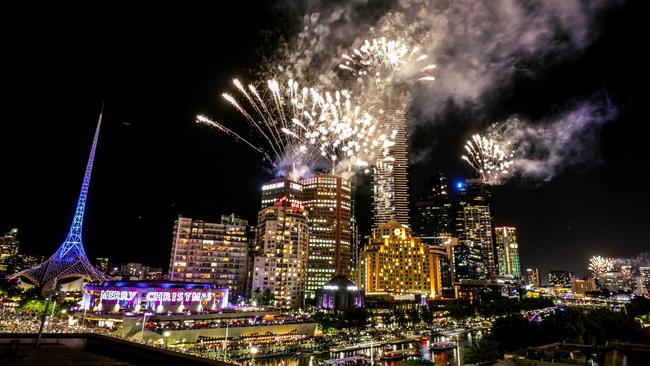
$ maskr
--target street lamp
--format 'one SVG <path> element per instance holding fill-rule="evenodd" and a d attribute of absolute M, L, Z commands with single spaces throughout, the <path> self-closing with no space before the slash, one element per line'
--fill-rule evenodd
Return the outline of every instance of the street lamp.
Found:
<path fill-rule="evenodd" d="M 152 314 L 145 312 L 143 314 L 142 328 L 141 333 L 141 339 L 144 343 L 144 336 L 145 324 L 147 315 L 152 315 Z"/>
<path fill-rule="evenodd" d="M 252 356 L 252 365 L 254 366 L 255 364 L 255 354 L 259 353 L 258 352 L 257 346 L 253 345 L 250 348 L 250 352 Z"/>

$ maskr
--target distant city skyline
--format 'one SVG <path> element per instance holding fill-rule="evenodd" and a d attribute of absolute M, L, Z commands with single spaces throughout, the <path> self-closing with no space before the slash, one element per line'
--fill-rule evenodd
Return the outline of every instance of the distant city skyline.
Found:
<path fill-rule="evenodd" d="M 3 179 L 3 209 L 0 213 L 0 233 L 18 227 L 21 252 L 50 256 L 64 238 L 72 215 L 95 120 L 102 101 L 106 101 L 103 129 L 87 208 L 84 241 L 89 258 L 108 257 L 117 262 L 140 262 L 167 269 L 171 242 L 169 231 L 178 215 L 218 221 L 221 215 L 233 213 L 254 223 L 262 184 L 274 177 L 263 168 L 259 155 L 225 137 L 195 126 L 194 115 L 205 110 L 234 123 L 240 119 L 215 100 L 235 74 L 251 79 L 244 70 L 259 62 L 260 34 L 291 18 L 288 10 L 267 5 L 256 8 L 243 7 L 196 22 L 196 28 L 169 29 L 166 23 L 156 19 L 126 18 L 120 30 L 111 30 L 112 15 L 98 15 L 97 28 L 89 28 L 87 36 L 106 41 L 90 44 L 44 17 L 31 20 L 48 29 L 43 39 L 31 38 L 29 49 L 11 40 L 8 46 L 10 68 L 16 71 L 7 77 L 7 87 L 14 91 L 7 101 L 5 119 L 0 134 L 7 137 L 0 145 L 0 161 L 9 179 Z M 647 170 L 647 154 L 637 124 L 644 116 L 637 80 L 642 66 L 634 45 L 640 36 L 633 19 L 643 12 L 628 3 L 608 11 L 592 43 L 580 52 L 545 67 L 530 61 L 533 72 L 517 74 L 507 92 L 495 92 L 481 99 L 480 114 L 451 102 L 443 122 L 419 118 L 417 111 L 408 117 L 411 167 L 409 173 L 411 204 L 429 189 L 428 181 L 439 171 L 447 176 L 451 185 L 474 175 L 460 160 L 463 140 L 489 123 L 514 113 L 538 121 L 574 100 L 596 92 L 604 94 L 619 108 L 619 115 L 599 132 L 596 158 L 588 163 L 564 169 L 549 181 L 512 181 L 493 187 L 496 226 L 516 226 L 522 270 L 538 266 L 544 274 L 551 270 L 566 270 L 587 276 L 587 260 L 594 255 L 630 258 L 648 248 L 650 213 L 645 208 L 650 203 L 642 173 Z M 370 234 L 371 207 L 370 176 L 359 176 L 356 212 L 361 236 Z M 238 36 L 214 43 L 214 35 L 228 32 L 230 17 L 244 20 L 259 27 L 238 29 Z M 44 63 L 41 52 L 51 52 L 55 39 L 61 41 L 57 58 Z M 142 49 L 142 30 L 159 29 Z M 71 16 L 66 21 L 72 28 L 82 24 Z M 285 30 L 290 34 L 299 23 Z M 192 11 L 191 16 L 208 17 Z"/>

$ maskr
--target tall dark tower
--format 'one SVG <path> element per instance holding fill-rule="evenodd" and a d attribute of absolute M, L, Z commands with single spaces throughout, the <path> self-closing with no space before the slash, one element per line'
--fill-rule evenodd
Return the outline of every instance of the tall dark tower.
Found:
<path fill-rule="evenodd" d="M 86 256 L 82 240 L 82 232 L 84 215 L 94 159 L 101 125 L 103 110 L 103 106 L 99 117 L 79 197 L 78 202 L 71 226 L 66 238 L 57 251 L 47 260 L 29 269 L 13 274 L 9 278 L 23 277 L 38 285 L 43 285 L 51 281 L 55 278 L 59 280 L 70 278 L 82 278 L 90 282 L 96 282 L 108 279 L 110 278 L 91 264 Z"/>

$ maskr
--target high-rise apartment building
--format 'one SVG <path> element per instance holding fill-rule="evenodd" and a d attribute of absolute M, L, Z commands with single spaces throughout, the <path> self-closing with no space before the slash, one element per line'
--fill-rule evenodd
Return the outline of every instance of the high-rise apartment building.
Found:
<path fill-rule="evenodd" d="M 506 276 L 508 275 L 516 277 L 521 277 L 517 236 L 516 233 L 516 228 L 512 227 L 495 227 L 495 232 L 498 263 L 498 274 L 502 276 Z"/>
<path fill-rule="evenodd" d="M 409 225 L 409 202 L 408 161 L 406 121 L 404 106 L 406 95 L 404 91 L 399 88 L 385 87 L 371 107 L 371 112 L 374 117 L 380 119 L 385 130 L 385 134 L 394 136 L 394 144 L 389 151 L 389 158 L 375 164 L 372 175 L 373 195 L 373 214 L 372 227 L 376 228 L 381 224 L 393 219 L 404 225 Z"/>
<path fill-rule="evenodd" d="M 526 281 L 528 285 L 530 285 L 540 287 L 541 285 L 541 281 L 540 272 L 538 268 L 528 268 L 526 271 Z"/>
<path fill-rule="evenodd" d="M 455 227 L 455 235 L 462 241 L 472 241 L 470 247 L 480 249 L 483 266 L 485 271 L 484 276 L 497 275 L 497 270 L 493 240 L 492 223 L 492 219 L 490 210 L 491 194 L 488 185 L 481 180 L 475 179 L 469 179 L 461 188 L 461 197 L 457 209 Z"/>
<path fill-rule="evenodd" d="M 232 215 L 222 216 L 220 222 L 210 222 L 183 217 L 179 217 L 175 222 L 173 232 L 173 241 L 169 272 L 169 280 L 176 281 L 210 283 L 229 288 L 232 299 L 243 297 L 245 293 L 247 279 L 248 242 L 248 225 L 246 220 L 239 219 Z"/>
<path fill-rule="evenodd" d="M 15 261 L 19 251 L 19 247 L 20 243 L 17 239 L 18 229 L 14 228 L 7 233 L 0 237 L 0 274 L 4 274 L 9 273 L 13 271 L 13 262 Z"/>
<path fill-rule="evenodd" d="M 309 258 L 307 264 L 307 276 L 305 290 L 307 296 L 315 296 L 316 291 L 321 289 L 330 280 L 338 274 L 349 278 L 352 256 L 351 247 L 353 231 L 352 224 L 352 186 L 349 180 L 338 176 L 327 174 L 318 174 L 314 177 L 301 180 L 304 207 L 308 215 L 309 237 Z"/>
<path fill-rule="evenodd" d="M 275 304 L 286 307 L 300 307 L 303 302 L 307 272 L 309 233 L 307 214 L 302 201 L 302 184 L 285 179 L 280 179 L 267 184 L 262 187 L 263 193 L 263 207 L 258 214 L 256 238 L 261 254 L 254 258 L 251 290 L 256 292 L 258 288 L 262 292 L 269 290 L 273 295 Z M 289 188 L 284 196 L 280 193 L 285 187 Z M 276 191 L 272 195 L 269 191 Z M 273 197 L 275 202 L 269 201 Z"/>
<path fill-rule="evenodd" d="M 410 294 L 423 295 L 431 298 L 441 296 L 440 260 L 438 252 L 423 243 L 412 235 L 411 229 L 391 219 L 388 223 L 381 224 L 378 228 L 373 229 L 372 236 L 364 253 L 365 258 L 366 294 L 380 293 L 397 294 Z"/>

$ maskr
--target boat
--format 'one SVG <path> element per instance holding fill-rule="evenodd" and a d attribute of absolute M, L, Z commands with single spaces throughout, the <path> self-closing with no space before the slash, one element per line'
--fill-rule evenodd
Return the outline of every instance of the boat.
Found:
<path fill-rule="evenodd" d="M 382 355 L 380 357 L 381 360 L 396 360 L 413 356 L 417 356 L 418 354 L 418 349 L 414 348 L 409 348 L 405 349 L 395 350 L 384 351 Z"/>
<path fill-rule="evenodd" d="M 324 366 L 356 366 L 367 365 L 368 357 L 361 355 L 355 356 L 325 360 L 319 360 L 317 364 Z"/>
<path fill-rule="evenodd" d="M 430 345 L 430 349 L 433 350 L 444 350 L 456 348 L 456 343 L 452 342 L 440 341 L 442 342 L 434 342 Z"/>

